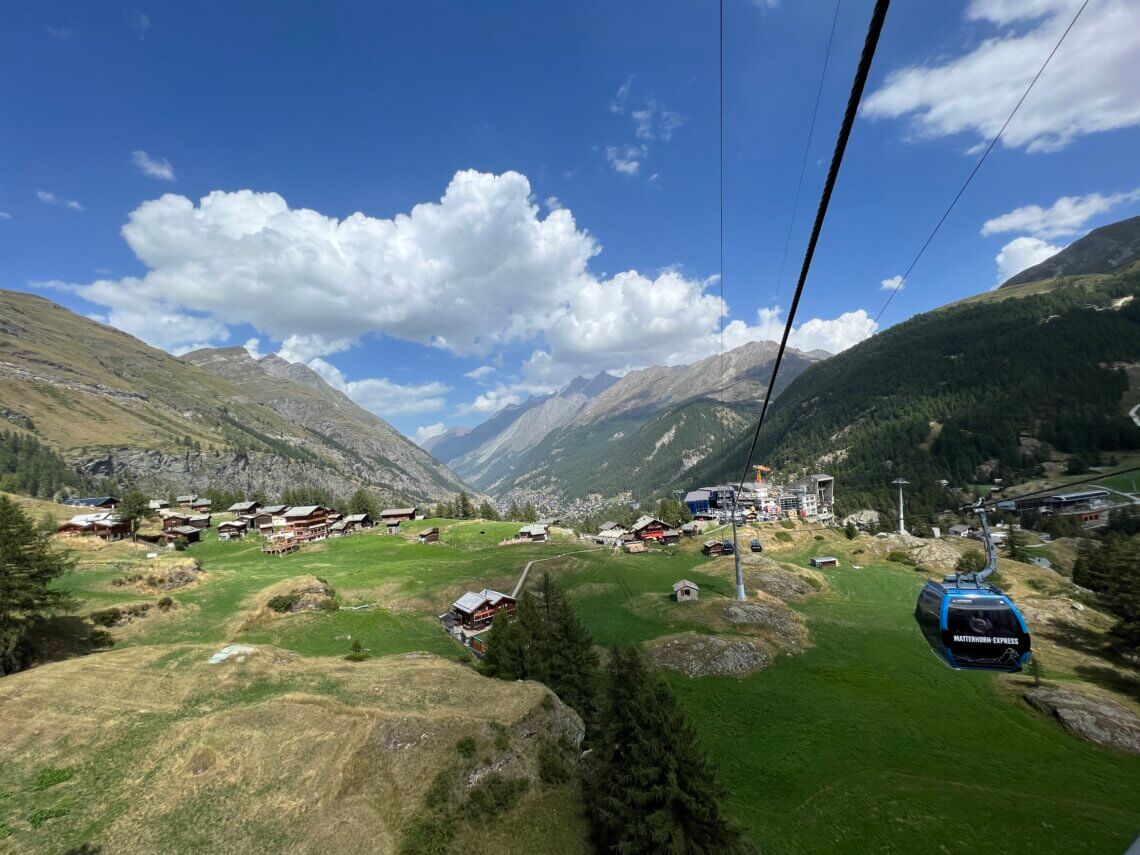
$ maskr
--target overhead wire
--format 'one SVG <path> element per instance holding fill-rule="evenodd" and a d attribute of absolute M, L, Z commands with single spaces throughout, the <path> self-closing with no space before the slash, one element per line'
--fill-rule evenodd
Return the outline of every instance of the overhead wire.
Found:
<path fill-rule="evenodd" d="M 1064 41 L 1089 3 L 1089 0 L 1084 0 L 1072 19 L 1065 29 L 1017 102 L 996 135 L 991 140 L 925 241 L 903 274 L 899 287 L 891 290 L 882 306 L 872 320 L 867 336 L 873 332 L 882 316 L 913 271 L 959 201 L 1041 77 Z"/>
<path fill-rule="evenodd" d="M 738 489 L 742 489 L 770 403 L 773 390 L 812 261 L 860 103 L 889 6 L 889 0 L 876 0 L 844 115 L 796 286 L 757 424 L 745 462 Z"/>
<path fill-rule="evenodd" d="M 836 1 L 826 48 L 802 159 L 791 213 L 787 230 L 773 298 L 773 311 L 769 316 L 768 322 L 763 341 L 770 341 L 771 328 L 778 311 L 777 301 L 780 294 L 789 249 L 802 191 L 803 184 L 816 126 L 821 99 L 833 46 L 839 13 L 842 0 Z"/>

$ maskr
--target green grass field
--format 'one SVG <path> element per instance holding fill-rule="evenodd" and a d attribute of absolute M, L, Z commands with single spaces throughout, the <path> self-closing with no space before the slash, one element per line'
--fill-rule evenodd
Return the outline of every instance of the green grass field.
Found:
<path fill-rule="evenodd" d="M 1056 723 L 1031 711 L 1013 690 L 1026 680 L 951 672 L 934 659 L 914 626 L 911 610 L 921 580 L 913 571 L 869 560 L 865 569 L 828 571 L 831 587 L 795 607 L 806 617 L 813 646 L 745 679 L 670 677 L 730 788 L 730 810 L 766 852 L 1121 852 L 1140 831 L 1140 761 L 1069 737 Z M 527 560 L 544 557 L 600 645 L 643 641 L 686 630 L 707 631 L 692 608 L 669 600 L 670 585 L 684 576 L 700 584 L 702 599 L 731 596 L 731 560 L 708 561 L 696 552 L 697 543 L 630 557 L 563 542 L 496 548 L 517 525 L 429 521 L 408 531 L 439 523 L 444 528 L 442 544 L 422 545 L 401 537 L 365 534 L 328 542 L 282 558 L 261 555 L 256 542 L 219 543 L 212 536 L 186 554 L 201 559 L 207 574 L 197 586 L 172 594 L 179 607 L 169 616 L 147 617 L 125 631 L 119 646 L 180 642 L 271 644 L 310 656 L 344 655 L 353 636 L 376 655 L 424 650 L 452 658 L 463 653 L 439 628 L 435 617 L 466 589 L 488 586 L 509 590 Z M 241 615 L 256 609 L 258 593 L 285 579 L 312 574 L 328 580 L 345 605 L 378 604 L 372 609 L 291 616 L 243 627 Z M 64 583 L 93 608 L 148 598 L 109 586 L 124 570 L 121 562 L 102 567 L 91 560 Z M 847 551 L 847 541 L 831 537 L 776 556 L 783 562 L 802 567 L 813 551 Z"/>

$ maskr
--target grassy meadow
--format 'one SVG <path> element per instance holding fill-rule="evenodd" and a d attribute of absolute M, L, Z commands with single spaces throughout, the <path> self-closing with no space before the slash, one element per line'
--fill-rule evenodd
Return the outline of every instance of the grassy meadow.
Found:
<path fill-rule="evenodd" d="M 730 788 L 729 809 L 765 852 L 1119 852 L 1140 832 L 1140 760 L 1080 741 L 1028 707 L 1019 697 L 1030 678 L 956 673 L 933 657 L 913 623 L 913 603 L 924 577 L 876 556 L 874 540 L 796 530 L 792 544 L 781 544 L 765 531 L 766 556 L 805 578 L 811 554 L 838 554 L 843 566 L 819 574 L 814 595 L 788 604 L 804 619 L 811 639 L 802 654 L 777 656 L 771 666 L 743 678 L 669 676 Z M 322 667 L 335 676 L 348 666 L 342 658 L 355 638 L 375 656 L 426 651 L 454 660 L 467 656 L 438 626 L 436 617 L 466 590 L 487 586 L 509 591 L 528 560 L 537 559 L 531 579 L 547 568 L 568 591 L 597 644 L 642 643 L 681 632 L 733 635 L 734 629 L 711 620 L 712 609 L 733 594 L 732 560 L 701 557 L 698 540 L 640 555 L 616 554 L 564 538 L 544 544 L 496 546 L 518 528 L 515 524 L 430 520 L 411 524 L 398 537 L 371 532 L 315 544 L 287 557 L 262 556 L 257 540 L 219 543 L 212 532 L 183 555 L 200 560 L 205 572 L 194 585 L 170 593 L 177 606 L 114 630 L 116 651 L 146 651 L 150 645 L 183 645 L 161 661 L 197 660 L 228 643 L 268 645 L 298 654 L 310 683 Z M 84 550 L 79 568 L 62 582 L 89 610 L 156 599 L 159 594 L 114 586 L 111 581 L 148 563 L 128 543 Z M 347 610 L 266 618 L 264 593 L 291 578 L 325 579 Z M 533 831 L 527 851 L 566 852 L 564 835 Z M 1077 681 L 1071 658 L 1046 653 L 1050 681 Z M 672 603 L 671 585 L 685 577 L 701 586 L 700 604 Z M 64 839 L 67 819 L 47 819 L 36 833 L 47 851 Z M 531 806 L 552 822 L 567 823 L 567 801 L 554 808 L 549 796 Z M 63 667 L 89 672 L 115 651 L 27 672 Z M 415 544 L 416 531 L 440 524 L 442 544 Z M 755 597 L 756 558 L 745 555 L 750 600 Z M 21 811 L 50 808 L 50 801 L 19 797 Z M 0 822 L 8 822 L 9 792 L 0 798 Z M 0 791 L 14 787 L 12 775 L 0 774 Z M 171 841 L 174 852 L 194 849 L 190 842 Z M 580 836 L 580 817 L 564 830 Z M 1135 693 L 1139 683 L 1115 680 Z M 328 684 L 333 697 L 348 691 Z M 29 780 L 30 766 L 16 777 Z"/>

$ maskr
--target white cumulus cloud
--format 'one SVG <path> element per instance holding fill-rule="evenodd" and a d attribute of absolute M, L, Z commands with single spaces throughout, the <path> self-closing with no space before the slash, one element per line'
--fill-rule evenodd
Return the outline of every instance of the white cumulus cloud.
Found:
<path fill-rule="evenodd" d="M 156 159 L 149 156 L 147 152 L 142 150 L 134 150 L 131 157 L 132 162 L 143 175 L 154 179 L 173 182 L 177 179 L 173 168 L 168 159 L 162 158 Z"/>
<path fill-rule="evenodd" d="M 1108 194 L 1092 193 L 1082 196 L 1064 196 L 1046 208 L 1035 204 L 1020 207 L 985 222 L 981 231 L 982 236 L 1012 232 L 1021 232 L 1046 239 L 1075 234 L 1082 230 L 1088 220 L 1119 205 L 1140 200 L 1140 187 L 1131 191 Z"/>
<path fill-rule="evenodd" d="M 433 424 L 418 427 L 414 433 L 414 437 L 417 444 L 423 445 L 425 442 L 446 432 L 446 428 L 442 422 L 437 422 Z"/>
<path fill-rule="evenodd" d="M 1022 236 L 1014 239 L 1002 247 L 996 258 L 998 273 L 998 284 L 1030 267 L 1034 266 L 1061 251 L 1065 247 L 1052 245 L 1037 237 Z"/>
<path fill-rule="evenodd" d="M 444 396 L 451 388 L 439 381 L 402 385 L 385 378 L 370 378 L 353 381 L 347 380 L 339 369 L 324 359 L 314 358 L 307 363 L 309 367 L 322 377 L 325 381 L 365 408 L 382 417 L 436 411 L 444 408 L 446 402 Z"/>
<path fill-rule="evenodd" d="M 896 275 L 881 281 L 881 290 L 892 291 L 898 291 L 904 289 L 904 279 L 902 275 Z"/>
<path fill-rule="evenodd" d="M 883 86 L 866 98 L 863 113 L 874 118 L 909 118 L 915 136 L 931 138 L 965 134 L 984 141 L 995 136 L 1079 7 L 1082 0 L 972 0 L 965 17 L 997 32 L 964 54 L 890 72 Z M 1140 4 L 1133 0 L 1098 0 L 1083 13 L 1002 138 L 1003 146 L 1037 152 L 1060 150 L 1081 136 L 1140 124 Z"/>
<path fill-rule="evenodd" d="M 640 161 L 647 153 L 646 147 L 642 145 L 627 145 L 625 146 L 607 146 L 605 152 L 606 158 L 615 171 L 623 175 L 632 176 L 637 175 L 640 170 Z"/>
<path fill-rule="evenodd" d="M 465 373 L 463 376 L 476 380 L 482 380 L 495 372 L 496 370 L 493 366 L 485 364 Z"/>

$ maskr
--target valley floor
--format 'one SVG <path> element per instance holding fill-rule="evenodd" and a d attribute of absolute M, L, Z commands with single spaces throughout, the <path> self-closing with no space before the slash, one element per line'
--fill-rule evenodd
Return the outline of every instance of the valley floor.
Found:
<path fill-rule="evenodd" d="M 384 806 L 344 783 L 315 780 L 350 767 L 379 790 L 392 785 L 380 772 L 359 772 L 361 762 L 423 775 L 454 762 L 427 748 L 422 767 L 363 751 L 356 714 L 374 722 L 385 715 L 442 716 L 448 746 L 459 732 L 485 733 L 492 714 L 514 726 L 531 711 L 542 687 L 485 680 L 451 661 L 467 656 L 439 627 L 436 617 L 467 589 L 510 590 L 526 562 L 535 558 L 565 586 L 598 644 L 715 637 L 752 646 L 769 666 L 742 677 L 669 675 L 730 788 L 729 810 L 765 852 L 1122 852 L 1139 832 L 1140 759 L 1081 741 L 1022 702 L 1030 678 L 954 673 L 933 658 L 913 622 L 913 603 L 924 576 L 883 558 L 874 539 L 796 531 L 791 543 L 778 543 L 767 528 L 765 557 L 745 555 L 749 601 L 766 606 L 770 620 L 760 628 L 731 620 L 732 559 L 705 559 L 694 542 L 638 556 L 588 550 L 569 540 L 496 548 L 515 524 L 426 521 L 443 527 L 441 545 L 370 533 L 326 542 L 282 558 L 263 556 L 256 542 L 219 543 L 212 535 L 184 555 L 200 559 L 205 572 L 193 585 L 169 592 L 176 606 L 114 629 L 114 650 L 41 667 L 0 681 L 0 715 L 20 710 L 19 738 L 0 746 L 0 832 L 15 852 L 59 851 L 86 841 L 112 852 L 132 851 L 125 830 L 147 828 L 146 851 L 221 851 L 208 823 L 216 811 L 254 817 L 267 851 L 311 851 L 363 844 L 347 830 L 352 815 L 379 828 L 371 846 L 381 852 L 412 819 L 427 780 L 415 780 L 415 794 Z M 585 825 L 574 797 L 536 790 L 495 827 L 526 828 L 525 835 L 460 836 L 464 851 L 566 852 L 583 846 Z M 85 547 L 80 569 L 63 580 L 89 610 L 154 600 L 161 594 L 111 583 L 147 564 L 129 544 Z M 1047 681 L 1097 693 L 1112 688 L 1134 710 L 1140 679 L 1084 653 L 1067 652 L 1045 632 L 1042 637 Z M 275 616 L 263 609 L 266 593 L 290 579 L 324 578 L 345 605 L 370 608 Z M 233 729 L 257 728 L 256 701 L 278 697 L 296 714 L 301 696 L 332 704 L 315 721 L 303 715 L 244 753 Z M 243 755 L 228 778 L 175 780 L 203 747 L 221 756 Z M 259 648 L 246 665 L 205 666 L 209 654 L 232 642 Z M 1004 567 L 1026 596 L 1041 597 L 1065 582 Z M 418 695 L 400 691 L 397 676 L 410 662 L 435 674 Z M 683 577 L 700 585 L 699 603 L 671 602 L 671 585 Z M 841 568 L 816 573 L 805 568 L 811 554 L 837 554 Z M 348 664 L 351 637 L 378 659 Z M 45 769 L 69 769 L 66 780 L 40 788 Z M 313 803 L 284 798 L 294 775 Z M 293 766 L 300 751 L 312 751 L 315 766 L 302 773 Z M 87 717 L 69 684 L 79 681 L 91 704 Z M 97 676 L 118 662 L 131 663 L 117 679 Z M 49 709 L 50 699 L 65 697 L 76 709 Z M 1102 686 L 1079 682 L 1078 674 L 1104 677 Z M 115 731 L 100 738 L 92 716 Z M 437 654 L 422 660 L 405 657 L 417 650 Z M 280 807 L 278 822 L 264 804 Z"/>

